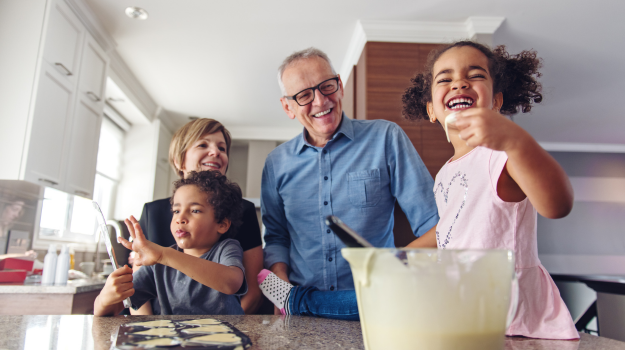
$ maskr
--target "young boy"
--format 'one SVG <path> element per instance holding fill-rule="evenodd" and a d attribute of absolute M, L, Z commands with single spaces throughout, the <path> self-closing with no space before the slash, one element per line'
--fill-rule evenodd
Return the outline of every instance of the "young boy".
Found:
<path fill-rule="evenodd" d="M 242 260 L 243 251 L 238 241 L 230 239 L 240 223 L 242 196 L 240 188 L 217 171 L 190 172 L 187 178 L 176 181 L 172 205 L 173 217 L 170 228 L 176 242 L 172 247 L 166 248 L 149 241 L 145 237 L 137 220 L 132 216 L 125 221 L 133 239 L 132 243 L 122 238 L 120 243 L 135 252 L 135 265 L 143 266 L 134 273 L 128 266 L 120 267 L 109 276 L 103 289 L 94 302 L 94 316 L 116 315 L 123 310 L 123 300 L 129 296 L 132 303 L 131 314 L 151 314 L 148 301 L 158 299 L 162 314 L 244 314 L 239 299 L 247 291 Z"/>

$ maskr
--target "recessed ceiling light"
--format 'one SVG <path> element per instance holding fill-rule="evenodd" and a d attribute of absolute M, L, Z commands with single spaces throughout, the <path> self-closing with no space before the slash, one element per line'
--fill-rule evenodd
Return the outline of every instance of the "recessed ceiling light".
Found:
<path fill-rule="evenodd" d="M 127 7 L 125 11 L 126 15 L 131 18 L 135 19 L 144 20 L 148 18 L 148 14 L 147 11 L 141 8 L 137 7 Z"/>

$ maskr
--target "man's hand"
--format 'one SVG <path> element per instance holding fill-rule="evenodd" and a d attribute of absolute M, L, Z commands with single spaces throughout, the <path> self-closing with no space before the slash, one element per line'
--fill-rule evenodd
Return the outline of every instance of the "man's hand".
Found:
<path fill-rule="evenodd" d="M 120 303 L 125 299 L 131 296 L 135 293 L 133 286 L 133 280 L 132 269 L 126 265 L 112 272 L 107 279 L 105 285 L 100 293 L 98 297 L 101 306 L 106 307 L 112 306 Z"/>
<path fill-rule="evenodd" d="M 132 216 L 124 221 L 133 240 L 131 243 L 122 237 L 119 237 L 119 242 L 125 247 L 135 252 L 134 261 L 133 259 L 134 265 L 140 266 L 143 265 L 149 266 L 157 263 L 161 263 L 161 259 L 163 258 L 163 247 L 148 240 L 143 233 L 139 222 Z"/>

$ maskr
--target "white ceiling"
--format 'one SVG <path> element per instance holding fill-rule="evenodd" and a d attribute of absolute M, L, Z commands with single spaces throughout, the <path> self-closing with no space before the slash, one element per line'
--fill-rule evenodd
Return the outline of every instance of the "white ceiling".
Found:
<path fill-rule="evenodd" d="M 512 54 L 524 49 L 535 49 L 544 60 L 543 76 L 544 100 L 530 115 L 517 115 L 515 120 L 541 142 L 561 142 L 625 144 L 625 121 L 623 109 L 618 102 L 622 97 L 620 87 L 625 81 L 625 21 L 621 20 L 625 9 L 625 2 L 617 0 L 580 1 L 562 0 L 387 0 L 383 1 L 345 0 L 290 1 L 282 0 L 244 0 L 222 1 L 200 0 L 85 0 L 118 44 L 117 51 L 155 101 L 174 116 L 176 126 L 181 126 L 189 115 L 216 118 L 229 127 L 267 127 L 301 129 L 298 122 L 288 119 L 282 110 L 278 99 L 280 94 L 276 79 L 276 69 L 284 57 L 297 50 L 312 46 L 322 49 L 330 56 L 336 69 L 340 69 L 347 52 L 347 48 L 358 20 L 425 21 L 462 21 L 471 16 L 499 16 L 507 18 L 493 37 L 494 44 L 505 44 Z M 132 20 L 123 14 L 127 6 L 138 6 L 147 10 L 150 16 L 146 21 Z"/>

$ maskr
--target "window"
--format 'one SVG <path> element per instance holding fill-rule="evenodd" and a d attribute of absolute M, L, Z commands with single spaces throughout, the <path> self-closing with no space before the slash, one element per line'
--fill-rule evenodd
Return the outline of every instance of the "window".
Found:
<path fill-rule="evenodd" d="M 52 188 L 45 188 L 40 224 L 39 239 L 57 240 L 65 242 L 92 243 L 97 241 L 98 227 L 91 200 L 62 192 Z M 111 218 L 114 211 L 115 196 L 118 184 L 121 178 L 121 169 L 124 131 L 113 122 L 105 116 L 102 125 L 99 143 L 93 199 L 99 203 L 105 218 Z"/>

